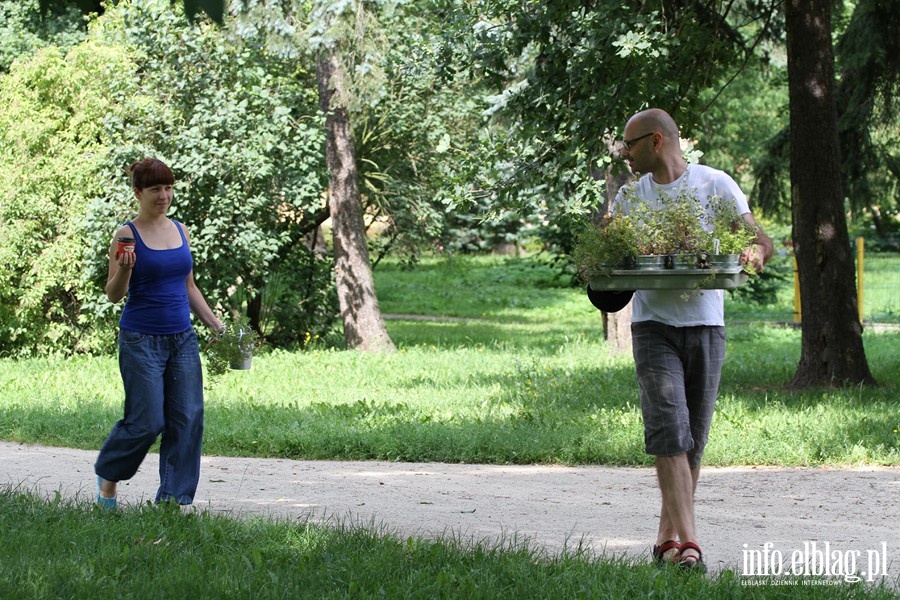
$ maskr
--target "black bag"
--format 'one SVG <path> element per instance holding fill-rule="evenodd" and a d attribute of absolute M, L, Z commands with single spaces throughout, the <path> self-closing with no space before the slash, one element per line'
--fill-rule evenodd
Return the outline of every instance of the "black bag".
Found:
<path fill-rule="evenodd" d="M 587 289 L 588 297 L 593 306 L 602 311 L 609 313 L 617 312 L 622 309 L 629 303 L 635 291 L 605 290 L 601 291 L 593 290 L 588 284 Z"/>

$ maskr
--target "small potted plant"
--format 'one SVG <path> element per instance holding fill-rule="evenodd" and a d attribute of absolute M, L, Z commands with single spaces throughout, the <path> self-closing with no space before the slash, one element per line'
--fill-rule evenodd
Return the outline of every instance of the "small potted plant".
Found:
<path fill-rule="evenodd" d="M 736 206 L 731 202 L 725 202 L 721 196 L 711 196 L 709 201 L 708 222 L 712 230 L 710 247 L 706 250 L 710 253 L 707 259 L 710 267 L 729 267 L 738 265 L 740 255 L 752 242 L 756 235 L 755 229 L 739 215 Z"/>
<path fill-rule="evenodd" d="M 251 363 L 254 352 L 259 343 L 258 333 L 251 327 L 245 316 L 237 319 L 223 321 L 223 329 L 214 335 L 205 349 L 208 360 L 208 369 L 210 374 L 214 376 L 224 374 L 228 369 L 239 370 L 246 370 L 251 368 Z"/>
<path fill-rule="evenodd" d="M 613 269 L 627 268 L 633 264 L 634 258 L 638 253 L 638 233 L 633 220 L 627 216 L 618 214 L 605 215 L 597 225 L 590 223 L 576 236 L 574 258 L 579 273 L 584 281 L 590 281 L 595 278 L 609 275 Z"/>

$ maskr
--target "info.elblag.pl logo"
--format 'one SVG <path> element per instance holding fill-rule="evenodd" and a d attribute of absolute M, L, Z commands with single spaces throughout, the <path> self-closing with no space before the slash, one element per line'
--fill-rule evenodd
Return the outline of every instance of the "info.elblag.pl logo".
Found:
<path fill-rule="evenodd" d="M 828 541 L 805 541 L 801 548 L 781 550 L 776 548 L 774 543 L 768 541 L 759 549 L 749 548 L 748 544 L 743 544 L 743 554 L 742 576 L 751 577 L 782 577 L 839 578 L 846 582 L 856 582 L 864 579 L 869 582 L 888 576 L 888 567 L 887 544 L 883 541 L 877 549 L 842 549 Z"/>

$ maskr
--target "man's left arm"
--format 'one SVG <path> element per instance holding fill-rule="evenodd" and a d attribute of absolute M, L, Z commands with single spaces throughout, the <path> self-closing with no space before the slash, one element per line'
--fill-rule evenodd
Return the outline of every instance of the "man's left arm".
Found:
<path fill-rule="evenodd" d="M 774 253 L 774 244 L 771 238 L 767 236 L 752 214 L 748 212 L 742 215 L 743 220 L 756 232 L 756 236 L 751 242 L 741 255 L 740 260 L 741 264 L 748 264 L 757 272 L 761 272 L 765 264 L 770 260 Z"/>

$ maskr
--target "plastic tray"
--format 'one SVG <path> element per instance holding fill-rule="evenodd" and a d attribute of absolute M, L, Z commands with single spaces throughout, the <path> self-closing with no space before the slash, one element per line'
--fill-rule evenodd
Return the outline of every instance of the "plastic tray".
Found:
<path fill-rule="evenodd" d="M 590 281 L 590 287 L 596 291 L 613 290 L 661 290 L 665 289 L 678 290 L 707 289 L 734 289 L 747 281 L 749 277 L 740 266 L 727 268 L 713 269 L 613 270 L 609 276 L 598 277 Z"/>

